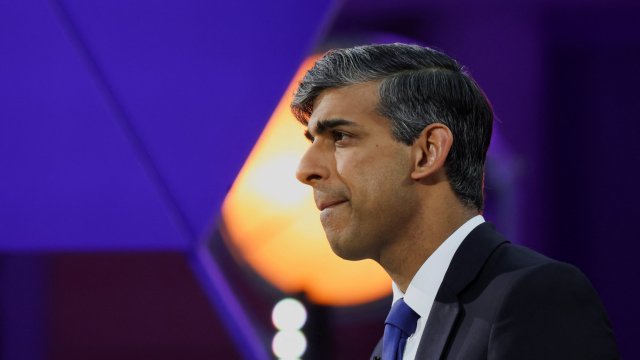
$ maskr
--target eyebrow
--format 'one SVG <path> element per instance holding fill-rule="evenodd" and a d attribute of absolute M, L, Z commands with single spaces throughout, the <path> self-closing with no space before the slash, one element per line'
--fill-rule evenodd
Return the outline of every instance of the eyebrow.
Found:
<path fill-rule="evenodd" d="M 319 136 L 328 130 L 341 126 L 345 126 L 358 127 L 357 123 L 348 120 L 342 119 L 327 119 L 323 120 L 316 121 L 315 131 Z M 308 129 L 305 131 L 305 135 L 309 140 L 313 140 L 313 136 Z"/>

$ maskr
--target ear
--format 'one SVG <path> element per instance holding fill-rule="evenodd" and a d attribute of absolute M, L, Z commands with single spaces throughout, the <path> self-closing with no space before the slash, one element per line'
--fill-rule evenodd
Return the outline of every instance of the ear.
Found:
<path fill-rule="evenodd" d="M 443 124 L 437 123 L 425 127 L 418 138 L 414 142 L 412 151 L 413 159 L 413 169 L 411 175 L 412 180 L 420 180 L 428 177 L 444 167 L 447 157 L 453 143 L 453 135 L 449 128 Z"/>

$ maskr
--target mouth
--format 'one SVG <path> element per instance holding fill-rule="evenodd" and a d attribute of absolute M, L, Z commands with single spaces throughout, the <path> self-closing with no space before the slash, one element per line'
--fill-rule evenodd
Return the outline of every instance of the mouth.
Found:
<path fill-rule="evenodd" d="M 335 200 L 323 202 L 318 203 L 317 206 L 320 211 L 321 211 L 335 207 L 339 205 L 347 202 L 347 200 L 343 199 L 339 200 Z"/>

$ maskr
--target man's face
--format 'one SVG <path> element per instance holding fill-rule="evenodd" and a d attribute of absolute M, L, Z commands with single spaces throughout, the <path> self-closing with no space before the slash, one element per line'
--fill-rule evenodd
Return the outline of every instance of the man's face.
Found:
<path fill-rule="evenodd" d="M 297 174 L 298 180 L 313 187 L 315 201 L 320 211 L 321 222 L 333 251 L 342 258 L 353 260 L 368 258 L 379 260 L 381 250 L 408 231 L 407 226 L 417 203 L 410 176 L 412 168 L 411 147 L 395 140 L 392 135 L 390 120 L 376 113 L 378 101 L 378 83 L 371 82 L 341 88 L 325 90 L 317 97 L 308 125 L 308 135 L 312 143 L 300 162 Z"/>

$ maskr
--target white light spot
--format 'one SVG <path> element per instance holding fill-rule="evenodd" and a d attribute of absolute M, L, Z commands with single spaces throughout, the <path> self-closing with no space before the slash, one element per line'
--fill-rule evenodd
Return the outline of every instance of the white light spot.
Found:
<path fill-rule="evenodd" d="M 277 303 L 274 308 L 272 314 L 272 320 L 275 327 L 280 330 L 298 330 L 303 327 L 307 319 L 307 312 L 303 304 L 298 300 L 291 298 L 285 298 Z"/>
<path fill-rule="evenodd" d="M 291 359 L 300 358 L 305 352 L 307 345 L 307 341 L 302 332 L 295 330 L 290 330 L 288 331 L 281 331 L 277 332 L 273 339 L 272 345 L 272 349 L 275 355 L 281 359 Z"/>

